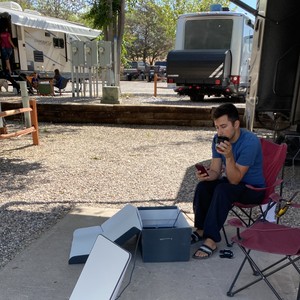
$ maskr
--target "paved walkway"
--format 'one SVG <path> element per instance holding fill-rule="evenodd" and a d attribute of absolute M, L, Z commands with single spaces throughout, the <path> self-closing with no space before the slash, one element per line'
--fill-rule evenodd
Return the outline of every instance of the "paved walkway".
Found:
<path fill-rule="evenodd" d="M 69 299 L 75 285 L 83 267 L 81 264 L 73 265 L 68 264 L 69 253 L 74 229 L 103 223 L 108 218 L 117 212 L 111 209 L 78 207 L 16 257 L 0 271 L 0 300 L 54 300 Z M 135 268 L 133 258 L 128 268 L 120 292 L 130 280 L 130 276 L 133 271 L 131 281 L 119 299 L 124 300 L 177 300 L 190 299 L 197 300 L 228 299 L 226 293 L 234 275 L 242 259 L 242 255 L 235 245 L 233 249 L 235 255 L 233 259 L 220 259 L 217 253 L 207 260 L 201 261 L 192 259 L 187 262 L 157 263 L 144 263 L 141 258 L 140 252 L 137 252 Z M 294 270 L 288 269 L 272 277 L 273 282 L 285 300 L 295 300 L 299 277 Z M 236 295 L 234 299 L 260 300 L 265 299 L 276 299 L 262 281 L 256 287 L 248 289 Z M 134 254 L 135 240 L 131 240 L 123 247 Z M 268 262 L 274 257 L 267 255 L 260 255 L 260 262 Z M 225 248 L 225 244 L 219 243 L 219 250 Z M 191 254 L 197 249 L 196 245 L 191 248 Z M 229 235 L 233 234 L 232 230 L 228 228 Z M 82 300 L 89 300 L 88 295 Z M 104 300 L 99 294 L 99 299 Z"/>

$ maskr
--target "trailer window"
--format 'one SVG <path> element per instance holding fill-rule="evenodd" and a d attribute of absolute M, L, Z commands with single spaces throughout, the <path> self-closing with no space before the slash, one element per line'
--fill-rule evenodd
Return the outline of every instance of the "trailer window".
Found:
<path fill-rule="evenodd" d="M 44 56 L 42 51 L 35 50 L 33 51 L 34 57 L 34 61 L 37 62 L 44 62 Z"/>
<path fill-rule="evenodd" d="M 53 38 L 53 44 L 55 48 L 59 48 L 63 49 L 64 47 L 64 40 L 61 38 Z"/>
<path fill-rule="evenodd" d="M 185 25 L 185 49 L 230 49 L 232 33 L 233 23 L 233 19 L 205 19 L 201 20 L 188 20 Z"/>

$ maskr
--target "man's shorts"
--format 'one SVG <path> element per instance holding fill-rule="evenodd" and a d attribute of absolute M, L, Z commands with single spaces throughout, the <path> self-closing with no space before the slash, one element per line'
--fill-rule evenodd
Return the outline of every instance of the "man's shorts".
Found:
<path fill-rule="evenodd" d="M 1 55 L 4 60 L 8 60 L 12 54 L 12 48 L 1 48 Z"/>

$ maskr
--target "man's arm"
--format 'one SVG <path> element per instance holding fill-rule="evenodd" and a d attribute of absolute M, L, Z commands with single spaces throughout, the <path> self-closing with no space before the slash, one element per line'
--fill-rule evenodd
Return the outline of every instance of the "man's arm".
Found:
<path fill-rule="evenodd" d="M 234 161 L 234 159 L 233 155 L 230 157 L 226 158 L 226 174 L 228 181 L 232 184 L 239 184 L 242 179 L 249 168 L 249 166 L 242 166 L 238 164 Z"/>
<path fill-rule="evenodd" d="M 221 173 L 222 162 L 220 158 L 212 158 L 211 162 L 210 167 L 207 171 L 209 175 L 208 177 L 205 173 L 201 173 L 201 171 L 196 171 L 196 177 L 201 181 L 212 181 L 218 179 Z"/>
<path fill-rule="evenodd" d="M 221 174 L 222 168 L 222 162 L 221 158 L 212 158 L 209 171 L 208 170 L 209 174 L 210 180 L 215 180 L 219 178 Z"/>
<path fill-rule="evenodd" d="M 224 147 L 223 146 L 222 149 L 221 153 L 225 156 L 226 162 L 226 174 L 228 181 L 232 184 L 239 184 L 242 179 L 249 168 L 249 166 L 243 166 L 236 163 L 232 152 L 232 145 L 228 142 L 226 140 Z"/>

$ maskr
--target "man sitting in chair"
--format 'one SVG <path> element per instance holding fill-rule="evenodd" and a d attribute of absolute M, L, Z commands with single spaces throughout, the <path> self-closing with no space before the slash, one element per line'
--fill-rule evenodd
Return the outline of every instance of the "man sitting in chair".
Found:
<path fill-rule="evenodd" d="M 239 114 L 237 108 L 232 104 L 227 103 L 219 106 L 213 114 L 214 123 L 217 133 L 214 137 L 212 144 L 212 157 L 210 166 L 206 173 L 200 170 L 196 170 L 196 176 L 200 182 L 197 184 L 194 196 L 193 207 L 195 216 L 194 225 L 196 229 L 192 234 L 191 241 L 192 244 L 197 242 L 203 240 L 202 246 L 194 253 L 193 258 L 198 259 L 205 259 L 211 256 L 217 248 L 217 243 L 221 241 L 221 237 L 220 232 L 225 222 L 233 203 L 237 201 L 246 204 L 260 204 L 264 197 L 265 191 L 257 191 L 247 188 L 246 185 L 249 184 L 255 187 L 265 187 L 265 182 L 263 174 L 263 168 L 261 144 L 259 138 L 251 132 L 240 128 Z M 221 177 L 223 171 L 225 172 L 225 176 Z"/>

